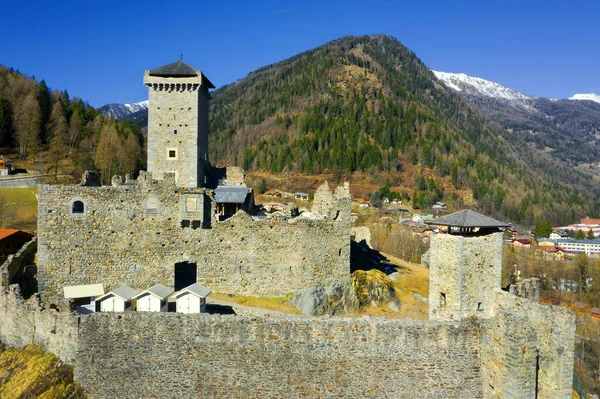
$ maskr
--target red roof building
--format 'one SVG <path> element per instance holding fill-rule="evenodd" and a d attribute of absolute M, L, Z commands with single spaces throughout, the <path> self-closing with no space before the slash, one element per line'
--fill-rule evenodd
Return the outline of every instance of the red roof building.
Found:
<path fill-rule="evenodd" d="M 13 229 L 0 229 L 0 261 L 4 262 L 8 256 L 8 255 L 15 254 L 22 246 L 34 237 L 30 234 L 19 230 Z"/>

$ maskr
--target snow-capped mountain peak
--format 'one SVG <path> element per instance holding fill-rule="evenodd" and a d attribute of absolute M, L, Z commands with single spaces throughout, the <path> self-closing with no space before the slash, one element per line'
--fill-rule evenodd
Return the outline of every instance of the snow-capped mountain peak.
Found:
<path fill-rule="evenodd" d="M 131 114 L 144 110 L 148 108 L 148 100 L 135 103 L 123 104 L 109 104 L 102 106 L 99 110 L 105 115 L 113 117 L 117 119 L 121 119 Z"/>
<path fill-rule="evenodd" d="M 588 93 L 586 94 L 576 94 L 569 98 L 571 100 L 584 100 L 593 101 L 599 103 L 600 103 L 600 95 L 599 95 L 592 93 Z"/>
<path fill-rule="evenodd" d="M 438 79 L 442 81 L 446 86 L 454 90 L 476 95 L 506 100 L 520 104 L 527 105 L 529 101 L 536 98 L 525 94 L 502 85 L 498 83 L 460 73 L 451 73 L 436 71 L 432 71 Z"/>

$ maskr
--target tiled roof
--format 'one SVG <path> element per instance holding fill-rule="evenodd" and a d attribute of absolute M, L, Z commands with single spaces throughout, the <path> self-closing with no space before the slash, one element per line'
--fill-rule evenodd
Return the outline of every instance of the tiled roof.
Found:
<path fill-rule="evenodd" d="M 431 221 L 425 222 L 428 224 L 445 226 L 456 227 L 465 227 L 469 228 L 480 227 L 486 228 L 497 227 L 508 227 L 509 225 L 471 210 L 465 209 Z"/>
<path fill-rule="evenodd" d="M 150 70 L 149 73 L 150 76 L 164 77 L 179 78 L 202 76 L 202 85 L 210 89 L 215 87 L 202 73 L 202 72 L 196 69 L 181 60 L 176 62 L 157 68 Z"/>
<path fill-rule="evenodd" d="M 34 237 L 30 234 L 16 229 L 0 229 L 0 240 L 2 240 L 6 238 L 15 234 L 18 234 L 30 238 Z"/>
<path fill-rule="evenodd" d="M 19 230 L 13 229 L 0 229 L 0 240 L 4 239 L 5 238 L 18 232 L 19 232 Z"/>
<path fill-rule="evenodd" d="M 180 60 L 176 62 L 154 69 L 150 70 L 150 76 L 171 77 L 193 77 L 198 76 L 199 71 L 184 62 Z"/>

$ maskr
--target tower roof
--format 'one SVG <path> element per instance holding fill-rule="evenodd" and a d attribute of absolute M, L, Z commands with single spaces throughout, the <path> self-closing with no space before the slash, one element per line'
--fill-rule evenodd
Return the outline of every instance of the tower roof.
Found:
<path fill-rule="evenodd" d="M 468 209 L 465 209 L 432 221 L 426 221 L 427 224 L 444 226 L 472 228 L 478 227 L 483 228 L 488 228 L 509 227 L 509 225 L 489 217 L 483 215 Z"/>
<path fill-rule="evenodd" d="M 194 68 L 181 60 L 180 60 L 173 63 L 157 68 L 150 70 L 149 73 L 150 76 L 179 78 L 201 76 L 203 81 L 209 89 L 216 87 L 206 78 L 202 72 Z"/>

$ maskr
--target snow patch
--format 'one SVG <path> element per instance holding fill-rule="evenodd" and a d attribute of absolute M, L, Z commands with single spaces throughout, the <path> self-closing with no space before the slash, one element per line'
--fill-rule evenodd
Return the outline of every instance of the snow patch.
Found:
<path fill-rule="evenodd" d="M 442 81 L 446 86 L 454 90 L 488 97 L 501 99 L 525 105 L 528 105 L 529 101 L 537 97 L 530 96 L 502 85 L 498 83 L 460 73 L 451 73 L 436 71 L 432 71 L 438 79 Z"/>
<path fill-rule="evenodd" d="M 593 101 L 599 103 L 600 103 L 600 95 L 599 95 L 592 93 L 588 93 L 586 94 L 576 94 L 569 98 L 571 100 L 582 100 Z"/>

